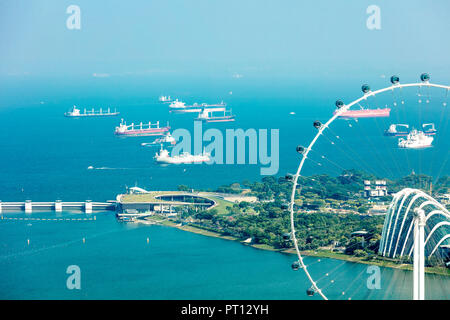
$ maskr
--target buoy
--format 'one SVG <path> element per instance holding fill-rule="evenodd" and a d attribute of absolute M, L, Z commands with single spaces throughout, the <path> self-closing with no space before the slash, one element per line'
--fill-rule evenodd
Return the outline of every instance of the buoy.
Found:
<path fill-rule="evenodd" d="M 30 241 L 31 240 L 27 239 L 27 245 L 31 244 L 30 243 Z"/>
<path fill-rule="evenodd" d="M 147 236 L 147 243 L 149 243 L 149 238 Z"/>
<path fill-rule="evenodd" d="M 85 238 L 83 236 L 83 243 L 85 243 Z"/>

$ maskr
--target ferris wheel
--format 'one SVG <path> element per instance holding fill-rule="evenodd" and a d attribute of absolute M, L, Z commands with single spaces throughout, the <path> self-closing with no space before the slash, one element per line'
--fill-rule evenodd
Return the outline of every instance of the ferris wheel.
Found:
<path fill-rule="evenodd" d="M 377 182 L 364 181 L 364 189 L 360 191 L 369 201 L 382 197 L 387 198 L 386 180 L 394 181 L 408 175 L 401 183 L 411 181 L 422 183 L 422 177 L 426 182 L 416 187 L 426 192 L 412 191 L 392 193 L 394 200 L 388 207 L 383 232 L 380 254 L 387 255 L 386 247 L 398 245 L 399 249 L 389 247 L 389 253 L 403 252 L 412 257 L 414 242 L 411 231 L 414 224 L 413 212 L 424 209 L 430 215 L 428 225 L 424 225 L 426 241 L 422 248 L 427 258 L 437 254 L 437 250 L 442 244 L 450 242 L 450 215 L 447 209 L 429 195 L 433 194 L 432 186 L 442 184 L 442 177 L 450 173 L 448 160 L 450 149 L 448 143 L 450 136 L 450 131 L 447 125 L 450 119 L 450 112 L 447 106 L 450 86 L 430 82 L 430 75 L 424 72 L 420 77 L 420 82 L 400 83 L 400 78 L 395 75 L 391 77 L 389 86 L 372 91 L 369 85 L 365 84 L 361 87 L 363 95 L 347 104 L 341 99 L 336 101 L 334 114 L 325 122 L 314 121 L 313 126 L 317 131 L 308 145 L 295 147 L 301 157 L 296 173 L 287 175 L 285 179 L 293 183 L 288 208 L 290 215 L 290 236 L 298 259 L 291 264 L 294 271 L 302 269 L 311 284 L 306 291 L 308 297 L 316 294 L 326 300 L 333 297 L 328 296 L 325 289 L 335 284 L 332 273 L 336 270 L 322 270 L 322 274 L 316 276 L 312 275 L 304 258 L 300 241 L 304 235 L 298 233 L 296 221 L 301 211 L 296 204 L 296 200 L 308 191 L 300 179 L 316 174 L 334 174 L 343 179 L 354 174 L 354 169 L 365 171 L 367 177 L 373 177 Z M 409 229 L 410 238 L 401 233 L 400 225 L 405 231 Z M 345 287 L 342 291 L 342 297 L 346 294 Z"/>

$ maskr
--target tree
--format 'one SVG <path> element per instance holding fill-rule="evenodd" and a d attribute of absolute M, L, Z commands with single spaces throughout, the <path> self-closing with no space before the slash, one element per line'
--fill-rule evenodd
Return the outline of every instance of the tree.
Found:
<path fill-rule="evenodd" d="M 184 185 L 178 185 L 177 189 L 179 190 L 177 191 L 190 191 L 190 188 L 188 186 Z"/>

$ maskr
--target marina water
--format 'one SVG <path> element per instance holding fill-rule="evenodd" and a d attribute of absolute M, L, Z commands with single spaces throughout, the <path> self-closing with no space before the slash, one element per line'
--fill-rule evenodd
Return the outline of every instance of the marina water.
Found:
<path fill-rule="evenodd" d="M 301 91 L 297 85 L 260 84 L 221 82 L 192 82 L 188 84 L 115 80 L 111 79 L 87 79 L 83 85 L 69 81 L 44 81 L 18 79 L 13 83 L 7 82 L 0 98 L 1 137 L 0 178 L 1 188 L 0 199 L 4 201 L 55 201 L 110 200 L 130 186 L 136 185 L 153 190 L 172 190 L 181 184 L 195 188 L 212 189 L 224 184 L 261 179 L 259 165 L 215 165 L 157 166 L 152 159 L 156 150 L 142 147 L 140 143 L 152 141 L 149 137 L 119 138 L 112 133 L 122 117 L 128 122 L 168 121 L 173 128 L 193 129 L 191 115 L 169 115 L 166 105 L 157 102 L 159 94 L 178 96 L 190 102 L 227 102 L 237 117 L 236 123 L 220 124 L 220 129 L 233 128 L 280 129 L 280 175 L 294 171 L 298 163 L 295 145 L 309 142 L 314 133 L 311 124 L 316 119 L 326 120 L 331 114 L 335 97 L 358 95 L 343 87 L 333 89 L 325 95 L 320 92 L 320 87 L 304 83 Z M 289 268 L 294 256 L 254 249 L 236 242 L 202 236 L 167 227 L 118 223 L 111 212 L 94 213 L 96 220 L 52 220 L 58 216 L 53 212 L 33 212 L 30 216 L 23 213 L 7 213 L 4 217 L 43 218 L 47 220 L 4 220 L 0 222 L 0 298 L 5 299 L 238 299 L 310 299 L 305 292 L 309 285 L 303 272 L 294 272 Z M 367 289 L 367 266 L 330 259 L 323 259 L 309 268 L 316 279 L 339 266 L 339 270 L 333 277 L 335 283 L 324 290 L 331 299 L 411 299 L 412 272 L 381 268 L 381 290 Z M 118 117 L 83 119 L 70 119 L 63 116 L 74 104 L 81 108 L 116 108 L 122 114 Z M 450 299 L 449 278 L 427 274 L 428 298 Z M 81 290 L 68 290 L 66 268 L 70 265 L 78 265 L 81 270 Z M 77 219 L 89 216 L 82 213 L 63 212 L 60 217 Z M 348 292 L 342 296 L 342 289 L 352 284 Z M 316 258 L 306 257 L 307 264 L 315 262 Z"/>

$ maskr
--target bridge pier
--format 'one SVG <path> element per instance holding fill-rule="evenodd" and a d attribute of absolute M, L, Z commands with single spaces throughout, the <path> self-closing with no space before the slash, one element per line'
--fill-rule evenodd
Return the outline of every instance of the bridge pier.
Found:
<path fill-rule="evenodd" d="M 30 200 L 26 200 L 25 203 L 25 213 L 32 213 L 32 201 Z"/>
<path fill-rule="evenodd" d="M 56 212 L 62 212 L 62 204 L 61 200 L 56 200 L 54 204 L 55 213 Z"/>
<path fill-rule="evenodd" d="M 86 200 L 85 205 L 85 213 L 92 213 L 92 201 L 90 200 Z"/>

